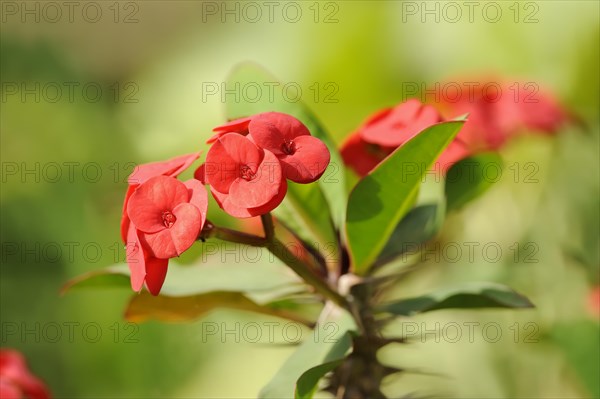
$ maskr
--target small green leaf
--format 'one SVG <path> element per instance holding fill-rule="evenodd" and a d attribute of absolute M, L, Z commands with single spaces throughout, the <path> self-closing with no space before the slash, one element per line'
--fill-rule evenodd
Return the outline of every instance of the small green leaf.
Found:
<path fill-rule="evenodd" d="M 291 271 L 280 261 L 263 248 L 248 247 L 245 251 L 239 245 L 217 241 L 203 243 L 205 252 L 195 264 L 183 266 L 177 264 L 175 260 L 170 260 L 166 280 L 161 290 L 162 294 L 172 296 L 187 296 L 216 291 L 222 291 L 243 292 L 253 300 L 262 303 L 268 302 L 287 294 L 295 293 L 304 290 L 304 286 L 296 275 Z M 71 280 L 63 287 L 63 292 L 81 287 L 104 286 L 125 286 L 130 287 L 129 278 L 129 271 L 126 265 L 117 265 L 82 275 Z M 206 253 L 212 253 L 217 251 L 225 251 L 208 257 Z"/>
<path fill-rule="evenodd" d="M 340 365 L 343 361 L 343 358 L 335 361 L 324 363 L 314 367 L 304 372 L 298 380 L 296 386 L 295 399 L 312 399 L 315 392 L 316 392 L 320 379 Z"/>
<path fill-rule="evenodd" d="M 305 371 L 321 364 L 341 359 L 345 356 L 353 344 L 348 332 L 354 325 L 349 314 L 344 312 L 331 317 L 319 324 L 310 336 L 306 338 L 298 348 L 287 360 L 267 385 L 259 392 L 259 399 L 276 399 L 293 397 L 294 387 Z"/>
<path fill-rule="evenodd" d="M 378 307 L 379 311 L 390 313 L 403 316 L 408 316 L 429 311 L 454 308 L 459 309 L 492 308 L 530 308 L 535 307 L 527 298 L 508 287 L 500 284 L 485 282 L 470 282 L 458 286 L 445 289 L 426 295 L 418 297 L 404 299 L 384 304 Z"/>
<path fill-rule="evenodd" d="M 74 289 L 91 288 L 112 288 L 123 287 L 130 288 L 129 270 L 126 264 L 117 264 L 104 269 L 88 272 L 67 281 L 62 287 L 59 294 L 63 295 Z"/>
<path fill-rule="evenodd" d="M 239 292 L 227 292 L 219 291 L 191 296 L 170 297 L 165 295 L 154 296 L 145 291 L 135 295 L 131 298 L 124 317 L 131 322 L 141 322 L 149 320 L 155 320 L 169 322 L 181 322 L 193 320 L 203 317 L 209 312 L 217 308 L 224 308 L 241 310 L 280 317 L 302 323 L 306 325 L 313 324 L 289 311 L 259 305 Z"/>
<path fill-rule="evenodd" d="M 446 176 L 446 193 L 448 210 L 452 210 L 459 209 L 467 203 L 480 196 L 491 187 L 494 182 L 498 180 L 502 173 L 502 159 L 497 153 L 491 152 L 474 155 L 458 162 L 451 167 Z"/>
<path fill-rule="evenodd" d="M 258 100 L 253 102 L 247 101 L 242 97 L 242 101 L 229 101 L 226 105 L 226 115 L 229 120 L 264 112 L 280 112 L 292 115 L 304 123 L 308 128 L 312 135 L 322 140 L 327 146 L 331 155 L 330 165 L 317 184 L 310 184 L 311 190 L 321 189 L 326 200 L 323 205 L 315 203 L 311 208 L 318 208 L 320 213 L 307 215 L 299 213 L 299 217 L 308 218 L 307 223 L 317 224 L 320 228 L 324 228 L 324 222 L 328 222 L 330 218 L 339 230 L 343 222 L 346 200 L 344 164 L 335 144 L 313 113 L 300 101 L 293 102 L 283 97 L 282 90 L 276 90 L 272 97 L 268 95 L 260 96 Z M 283 87 L 275 78 L 259 66 L 249 63 L 238 65 L 230 75 L 227 82 L 227 87 L 232 88 L 236 87 L 240 88 L 246 85 L 259 85 L 265 88 L 269 85 L 278 84 Z M 319 195 L 303 193 L 303 197 L 309 196 L 314 198 Z M 328 238 L 333 233 L 327 231 L 321 234 Z M 288 196 L 295 196 L 293 189 L 288 192 Z M 302 205 L 302 198 L 297 198 L 296 202 Z M 298 214 L 296 207 L 293 213 Z M 282 219 L 283 222 L 289 222 Z"/>
<path fill-rule="evenodd" d="M 437 124 L 426 129 L 396 150 L 358 183 L 350 195 L 346 218 L 346 230 L 351 257 L 355 273 L 365 275 L 391 236 L 394 230 L 404 215 L 409 211 L 417 197 L 419 187 L 426 173 L 437 158 L 456 135 L 464 123 L 452 121 Z"/>

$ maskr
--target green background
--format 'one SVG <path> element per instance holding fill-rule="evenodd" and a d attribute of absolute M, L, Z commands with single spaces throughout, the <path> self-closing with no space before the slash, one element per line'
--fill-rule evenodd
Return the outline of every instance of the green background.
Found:
<path fill-rule="evenodd" d="M 56 397 L 254 397 L 294 349 L 277 334 L 275 346 L 264 337 L 259 343 L 235 342 L 234 336 L 205 338 L 207 322 L 228 328 L 266 319 L 248 313 L 218 311 L 193 324 L 143 323 L 136 331 L 121 318 L 130 292 L 123 289 L 79 291 L 60 298 L 60 286 L 71 277 L 121 261 L 118 227 L 126 177 L 132 165 L 205 149 L 210 129 L 225 120 L 221 85 L 234 64 L 248 60 L 263 65 L 282 81 L 302 89 L 302 97 L 339 143 L 372 112 L 405 100 L 407 84 L 427 87 L 454 79 L 501 76 L 513 81 L 536 82 L 553 91 L 571 112 L 580 117 L 583 127 L 566 129 L 555 137 L 530 136 L 512 142 L 501 151 L 507 167 L 498 183 L 480 199 L 448 218 L 439 243 L 498 243 L 503 250 L 501 258 L 467 260 L 466 251 L 458 261 L 428 260 L 431 266 L 401 287 L 401 295 L 420 294 L 445 283 L 468 280 L 491 280 L 507 283 L 531 298 L 537 310 L 438 312 L 412 319 L 422 331 L 455 322 L 499 323 L 503 335 L 497 343 L 483 339 L 481 328 L 475 330 L 474 343 L 465 338 L 455 343 L 431 335 L 426 342 L 382 352 L 387 362 L 442 375 L 410 374 L 388 381 L 386 392 L 423 392 L 463 398 L 536 397 L 591 397 L 598 392 L 598 321 L 588 312 L 587 297 L 591 284 L 598 284 L 598 240 L 599 4 L 594 1 L 495 2 L 502 13 L 496 23 L 494 10 L 475 7 L 471 21 L 465 3 L 380 1 L 298 2 L 284 12 L 287 3 L 276 2 L 272 23 L 264 2 L 149 1 L 145 2 L 98 2 L 84 13 L 85 1 L 75 8 L 72 23 L 64 6 L 61 18 L 38 2 L 2 2 L 1 48 L 1 143 L 2 177 L 0 230 L 2 242 L 1 295 L 2 346 L 24 351 L 33 370 L 46 381 Z M 509 248 L 517 242 L 527 254 L 529 242 L 538 249 L 531 264 Z M 524 342 L 528 323 L 534 323 L 536 342 Z M 528 162 L 536 165 L 535 182 L 524 179 Z M 229 221 L 214 205 L 208 215 L 215 221 Z M 82 92 L 86 84 L 101 88 L 101 99 L 92 102 L 94 90 Z M 12 90 L 24 84 L 26 88 L 40 87 L 37 95 Z M 72 100 L 64 83 L 76 84 Z M 299 22 L 293 22 L 296 8 L 302 10 Z M 54 102 L 56 84 L 64 90 Z M 74 323 L 74 336 L 69 338 L 68 323 Z M 455 5 L 463 14 L 455 23 Z M 424 15 L 421 7 L 440 11 Z M 220 14 L 227 7 L 238 14 Z M 103 13 L 94 23 L 96 7 Z M 191 262 L 197 250 L 183 260 Z M 205 90 L 216 87 L 215 96 Z"/>

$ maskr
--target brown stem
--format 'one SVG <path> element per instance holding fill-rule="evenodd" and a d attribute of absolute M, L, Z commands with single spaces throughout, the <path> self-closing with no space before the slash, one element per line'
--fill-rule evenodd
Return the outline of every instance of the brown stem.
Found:
<path fill-rule="evenodd" d="M 199 237 L 198 238 L 203 241 L 211 237 L 220 239 L 226 241 L 258 247 L 265 247 L 289 267 L 308 284 L 312 286 L 315 290 L 341 307 L 348 308 L 348 304 L 345 298 L 337 292 L 326 282 L 310 270 L 310 266 L 306 264 L 294 255 L 282 242 L 275 238 L 273 221 L 270 214 L 261 215 L 266 237 L 261 237 L 213 225 L 211 222 L 207 221 Z"/>

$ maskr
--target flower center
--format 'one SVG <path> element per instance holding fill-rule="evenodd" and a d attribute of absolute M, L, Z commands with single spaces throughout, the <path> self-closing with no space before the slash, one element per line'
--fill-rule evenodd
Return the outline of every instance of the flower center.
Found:
<path fill-rule="evenodd" d="M 241 178 L 247 181 L 248 181 L 252 180 L 255 176 L 250 167 L 246 165 L 242 165 L 244 166 L 241 166 L 240 171 Z"/>
<path fill-rule="evenodd" d="M 281 147 L 282 152 L 283 152 L 288 155 L 292 155 L 295 153 L 296 149 L 295 143 L 292 141 L 285 140 Z"/>
<path fill-rule="evenodd" d="M 177 220 L 174 214 L 169 211 L 166 211 L 162 213 L 162 218 L 164 226 L 168 228 L 171 228 L 176 221 Z"/>

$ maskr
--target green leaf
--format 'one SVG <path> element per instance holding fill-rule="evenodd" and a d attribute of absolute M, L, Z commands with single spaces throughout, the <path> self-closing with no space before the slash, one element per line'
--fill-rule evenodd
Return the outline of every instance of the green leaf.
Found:
<path fill-rule="evenodd" d="M 319 213 L 309 215 L 308 223 L 313 223 L 320 219 L 319 227 L 323 229 L 322 222 L 331 218 L 335 226 L 340 229 L 343 222 L 346 201 L 344 165 L 341 157 L 334 142 L 314 115 L 301 101 L 292 102 L 285 98 L 282 90 L 275 90 L 273 96 L 261 95 L 257 101 L 253 102 L 247 101 L 242 97 L 242 101 L 229 101 L 226 105 L 226 115 L 229 120 L 258 113 L 276 111 L 292 115 L 304 123 L 308 128 L 312 135 L 322 140 L 327 146 L 331 155 L 330 165 L 317 184 L 310 184 L 311 190 L 322 190 L 326 203 L 322 204 L 315 202 L 311 208 L 319 209 Z M 227 83 L 227 88 L 242 88 L 246 85 L 259 86 L 267 90 L 267 85 L 280 84 L 276 87 L 283 87 L 280 82 L 259 66 L 249 63 L 238 65 L 229 77 Z M 307 216 L 292 206 L 292 210 L 301 217 L 306 218 Z M 313 198 L 319 197 L 315 194 L 302 194 L 305 198 L 309 196 Z M 298 198 L 295 204 L 302 204 L 302 198 Z M 295 196 L 293 188 L 287 196 Z M 322 234 L 327 237 L 331 235 L 330 231 Z M 286 223 L 290 221 L 281 219 Z"/>
<path fill-rule="evenodd" d="M 67 281 L 62 287 L 59 294 L 63 295 L 74 289 L 91 288 L 116 288 L 123 287 L 130 288 L 129 270 L 126 264 L 117 264 L 104 269 L 88 272 Z"/>
<path fill-rule="evenodd" d="M 288 311 L 259 305 L 240 292 L 229 292 L 219 291 L 191 296 L 172 297 L 164 295 L 154 296 L 144 291 L 133 296 L 128 305 L 124 317 L 130 322 L 141 322 L 149 320 L 155 320 L 167 322 L 183 322 L 201 318 L 214 309 L 221 308 L 236 309 L 285 318 L 308 325 L 313 323 Z"/>
<path fill-rule="evenodd" d="M 410 209 L 417 196 L 420 184 L 424 176 L 438 157 L 459 131 L 464 122 L 451 121 L 437 124 L 428 128 L 397 149 L 359 182 L 350 195 L 346 218 L 346 230 L 352 262 L 356 274 L 364 275 L 375 260 L 393 233 L 395 228 L 402 218 Z"/>
<path fill-rule="evenodd" d="M 600 398 L 600 385 L 598 379 L 598 375 L 600 375 L 600 364 L 598 360 L 600 357 L 600 327 L 597 322 L 589 320 L 580 320 L 578 321 L 558 324 L 552 328 L 549 338 L 562 349 L 567 360 L 572 367 L 578 377 L 593 398 Z"/>
<path fill-rule="evenodd" d="M 530 308 L 535 307 L 526 297 L 503 285 L 489 282 L 472 282 L 441 290 L 427 295 L 395 301 L 379 306 L 377 310 L 403 316 L 408 316 L 434 310 L 455 308 L 460 309 L 491 308 Z"/>
<path fill-rule="evenodd" d="M 475 155 L 462 160 L 453 165 L 448 172 L 446 178 L 446 194 L 448 211 L 458 209 L 467 203 L 480 196 L 491 187 L 493 183 L 499 179 L 501 175 L 503 162 L 499 154 L 492 152 L 488 152 Z"/>
<path fill-rule="evenodd" d="M 312 399 L 315 392 L 316 392 L 320 379 L 340 365 L 343 361 L 343 358 L 335 361 L 324 363 L 314 367 L 304 372 L 298 380 L 296 386 L 295 399 Z"/>
<path fill-rule="evenodd" d="M 259 392 L 259 399 L 276 399 L 292 397 L 297 382 L 307 370 L 325 363 L 342 359 L 353 344 L 348 330 L 355 328 L 349 313 L 344 312 L 331 317 L 319 324 L 310 336 L 306 338 L 298 348 L 286 361 L 269 383 Z"/>
<path fill-rule="evenodd" d="M 376 265 L 381 265 L 394 259 L 406 252 L 413 250 L 420 245 L 434 237 L 439 228 L 440 212 L 444 212 L 436 205 L 431 204 L 416 207 L 409 212 L 396 227 L 386 245 L 381 252 L 376 262 Z"/>
<path fill-rule="evenodd" d="M 331 243 L 336 243 L 336 235 L 333 229 L 329 218 L 320 216 L 327 207 L 327 203 L 320 189 L 316 185 L 312 184 L 304 185 L 288 182 L 288 192 L 282 204 L 272 212 L 275 217 L 284 224 L 300 238 L 306 243 L 323 253 L 328 248 L 332 248 Z"/>
<path fill-rule="evenodd" d="M 183 266 L 177 264 L 173 259 L 169 263 L 169 269 L 161 293 L 170 296 L 187 296 L 216 291 L 222 291 L 243 292 L 253 300 L 262 303 L 268 302 L 287 294 L 294 293 L 304 290 L 304 286 L 296 275 L 280 261 L 263 248 L 248 247 L 219 241 L 212 241 L 203 244 L 205 252 L 196 264 Z M 63 293 L 76 287 L 105 286 L 129 286 L 129 271 L 126 265 L 119 265 L 85 274 L 69 281 L 63 289 Z M 221 253 L 207 257 L 206 252 L 210 252 L 221 251 Z"/>

